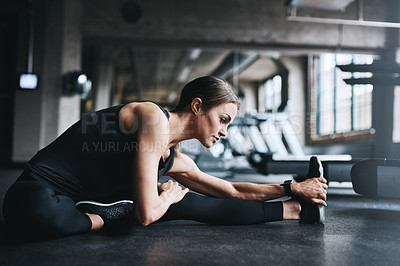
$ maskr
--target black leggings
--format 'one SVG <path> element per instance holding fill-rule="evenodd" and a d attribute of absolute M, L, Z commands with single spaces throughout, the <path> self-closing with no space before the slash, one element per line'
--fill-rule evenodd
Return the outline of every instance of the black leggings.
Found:
<path fill-rule="evenodd" d="M 73 200 L 67 196 L 61 195 L 57 195 L 53 188 L 48 184 L 38 181 L 17 181 L 8 191 L 5 197 L 3 209 L 4 217 L 7 224 L 18 232 L 25 233 L 33 232 L 38 235 L 47 236 L 61 236 L 91 231 L 91 222 L 88 216 L 78 211 Z M 226 225 L 243 225 L 256 224 L 274 221 L 279 221 L 283 219 L 283 211 L 282 202 L 274 202 L 252 201 L 229 199 L 221 199 L 200 195 L 190 191 L 181 201 L 171 206 L 160 221 L 179 220 L 192 220 L 211 224 Z"/>

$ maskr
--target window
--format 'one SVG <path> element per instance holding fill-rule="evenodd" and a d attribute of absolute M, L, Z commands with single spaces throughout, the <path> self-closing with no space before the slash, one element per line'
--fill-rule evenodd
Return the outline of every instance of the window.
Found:
<path fill-rule="evenodd" d="M 313 67 L 312 71 L 313 81 L 312 93 L 313 91 L 312 109 L 315 114 L 315 129 L 314 137 L 329 136 L 351 132 L 369 130 L 372 125 L 372 94 L 373 86 L 368 84 L 364 85 L 347 85 L 342 79 L 349 78 L 371 77 L 373 73 L 355 73 L 343 72 L 335 65 L 356 64 L 371 64 L 375 57 L 368 55 L 325 54 L 313 58 Z"/>
<path fill-rule="evenodd" d="M 393 138 L 393 142 L 396 143 L 400 143 L 400 86 L 396 86 L 395 88 L 394 95 L 394 111 Z"/>
<path fill-rule="evenodd" d="M 282 90 L 282 79 L 280 75 L 277 75 L 270 79 L 269 79 L 262 84 L 264 105 L 264 110 L 268 112 L 277 112 L 282 102 L 281 92 Z"/>

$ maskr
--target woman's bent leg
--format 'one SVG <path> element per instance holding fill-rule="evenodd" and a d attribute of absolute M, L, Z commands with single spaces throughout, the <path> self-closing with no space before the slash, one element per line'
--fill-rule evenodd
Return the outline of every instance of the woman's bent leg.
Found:
<path fill-rule="evenodd" d="M 62 236 L 90 231 L 92 225 L 89 217 L 76 209 L 74 201 L 70 198 L 66 196 L 56 194 L 53 188 L 49 185 L 41 182 L 33 181 L 18 181 L 7 191 L 4 201 L 3 212 L 6 223 L 16 232 L 31 236 L 32 235 L 45 237 L 58 236 Z"/>
<path fill-rule="evenodd" d="M 283 209 L 282 202 L 273 202 L 253 201 L 233 199 L 222 199 L 205 196 L 190 192 L 189 191 L 181 201 L 175 204 L 171 205 L 167 212 L 159 221 L 178 220 L 192 220 L 211 224 L 226 225 L 241 225 L 256 224 L 274 221 L 281 221 L 283 218 Z"/>

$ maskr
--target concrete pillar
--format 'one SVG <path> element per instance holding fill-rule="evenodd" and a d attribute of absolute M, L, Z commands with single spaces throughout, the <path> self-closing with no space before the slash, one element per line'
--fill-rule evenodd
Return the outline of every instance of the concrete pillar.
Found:
<path fill-rule="evenodd" d="M 244 95 L 244 103 L 242 103 L 244 106 L 240 108 L 246 113 L 250 113 L 254 111 L 255 109 L 257 112 L 258 98 L 258 87 L 256 84 L 247 82 L 240 82 L 240 88 L 241 90 Z"/>
<path fill-rule="evenodd" d="M 394 85 L 385 85 L 379 84 L 374 86 L 373 95 L 373 106 L 372 125 L 375 130 L 373 156 L 376 158 L 390 157 L 393 144 L 393 135 L 394 99 Z M 385 50 L 381 56 L 381 60 L 389 63 L 396 62 L 396 53 L 399 46 L 399 29 L 386 28 L 385 43 Z M 392 0 L 387 11 L 388 20 L 396 21 L 400 17 L 399 10 L 400 6 L 398 2 Z"/>
<path fill-rule="evenodd" d="M 68 97 L 62 96 L 62 75 L 69 71 L 81 69 L 81 52 L 82 42 L 81 27 L 82 5 L 80 0 L 36 0 L 34 5 L 35 17 L 35 34 L 33 64 L 33 71 L 39 74 L 39 89 L 32 91 L 17 90 L 15 100 L 14 123 L 12 162 L 26 162 L 39 150 L 51 142 L 69 126 L 80 118 L 80 100 L 79 96 Z M 26 71 L 22 64 L 18 71 Z"/>
<path fill-rule="evenodd" d="M 42 40 L 44 48 L 42 52 L 37 55 L 36 58 L 43 58 L 43 62 L 40 73 L 42 79 L 41 88 L 41 108 L 40 131 L 40 137 L 39 148 L 42 148 L 55 139 L 58 135 L 58 110 L 59 100 L 61 93 L 61 85 L 60 70 L 62 37 L 63 33 L 60 29 L 62 28 L 62 1 L 52 1 L 44 0 L 45 8 L 43 15 L 45 18 L 44 37 L 43 35 Z"/>
<path fill-rule="evenodd" d="M 15 99 L 12 162 L 26 162 L 41 148 L 52 140 L 57 136 L 57 127 L 58 107 L 59 89 L 61 85 L 59 78 L 60 70 L 60 61 L 61 33 L 60 29 L 61 25 L 62 7 L 60 1 L 53 1 L 39 0 L 33 2 L 34 23 L 33 71 L 39 75 L 39 85 L 37 90 L 28 91 L 26 90 L 16 90 Z M 18 70 L 22 72 L 26 72 L 26 62 L 28 45 L 26 43 L 20 47 Z"/>
<path fill-rule="evenodd" d="M 110 106 L 111 100 L 112 78 L 112 72 L 113 70 L 111 62 L 105 61 L 103 61 L 98 63 L 98 74 L 96 82 L 95 100 L 94 104 L 95 110 L 97 110 L 105 108 Z"/>
<path fill-rule="evenodd" d="M 282 57 L 281 60 L 289 72 L 288 80 L 289 96 L 289 100 L 287 110 L 289 114 L 289 118 L 292 125 L 294 131 L 300 143 L 303 147 L 305 146 L 306 132 L 305 122 L 306 120 L 306 74 L 305 69 L 307 69 L 307 61 L 306 57 Z"/>
<path fill-rule="evenodd" d="M 70 71 L 81 70 L 82 44 L 82 34 L 81 30 L 82 12 L 82 5 L 81 0 L 63 0 L 63 27 L 62 29 L 63 33 L 62 48 L 61 75 L 62 75 Z M 80 119 L 80 106 L 81 100 L 79 95 L 75 95 L 73 96 L 61 96 L 60 99 L 58 121 L 58 136 L 79 119 Z"/>

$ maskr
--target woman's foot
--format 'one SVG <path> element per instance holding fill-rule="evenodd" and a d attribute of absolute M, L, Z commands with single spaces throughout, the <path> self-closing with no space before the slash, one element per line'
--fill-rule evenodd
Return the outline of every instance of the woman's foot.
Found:
<path fill-rule="evenodd" d="M 93 201 L 82 201 L 75 203 L 78 210 L 88 215 L 92 222 L 92 230 L 97 230 L 102 228 L 100 219 L 104 222 L 104 226 L 109 226 L 123 220 L 133 215 L 133 201 L 129 200 L 123 200 L 112 203 L 106 204 Z"/>
<path fill-rule="evenodd" d="M 283 220 L 299 220 L 300 223 L 324 223 L 325 219 L 325 209 L 323 205 L 303 202 L 293 199 L 283 202 Z"/>
<path fill-rule="evenodd" d="M 323 224 L 325 221 L 325 206 L 324 206 L 320 204 L 310 203 L 300 202 L 301 207 L 300 216 L 300 223 L 318 223 Z"/>
<path fill-rule="evenodd" d="M 293 199 L 285 202 L 283 202 L 284 210 L 284 219 L 291 220 L 295 219 L 300 221 L 302 223 L 324 223 L 325 219 L 325 206 L 321 204 L 313 203 L 304 201 L 300 196 L 295 196 Z M 323 177 L 323 173 L 324 173 L 321 161 L 315 156 L 311 156 L 310 160 L 308 172 L 306 176 L 302 181 L 304 181 L 310 178 L 319 177 Z M 324 197 L 319 199 L 327 199 Z"/>
<path fill-rule="evenodd" d="M 316 156 L 312 156 L 310 159 L 308 172 L 306 178 L 306 179 L 314 177 L 323 177 L 324 175 L 324 171 L 322 163 Z"/>
<path fill-rule="evenodd" d="M 313 203 L 309 203 L 299 200 L 300 206 L 301 204 L 300 221 L 302 223 L 324 223 L 325 219 L 325 206 L 319 204 Z M 316 177 L 323 177 L 324 173 L 324 170 L 321 162 L 316 156 L 312 156 L 310 159 L 308 172 L 305 179 Z"/>

